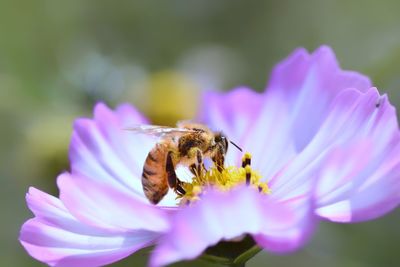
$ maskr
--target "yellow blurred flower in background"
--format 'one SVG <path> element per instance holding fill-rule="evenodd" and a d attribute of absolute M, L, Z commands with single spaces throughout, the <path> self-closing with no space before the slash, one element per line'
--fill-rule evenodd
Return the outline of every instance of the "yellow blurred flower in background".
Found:
<path fill-rule="evenodd" d="M 171 70 L 166 70 L 150 74 L 146 83 L 141 86 L 138 90 L 130 90 L 126 98 L 139 107 L 144 113 L 148 115 L 154 124 L 167 125 L 174 125 L 178 120 L 193 118 L 196 112 L 198 104 L 198 100 L 200 92 L 200 86 L 194 81 L 187 76 L 177 71 Z"/>

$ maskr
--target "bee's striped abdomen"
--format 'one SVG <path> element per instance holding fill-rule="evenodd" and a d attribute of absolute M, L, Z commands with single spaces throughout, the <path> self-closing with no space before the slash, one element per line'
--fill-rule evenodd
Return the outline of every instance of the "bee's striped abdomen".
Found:
<path fill-rule="evenodd" d="M 167 194 L 168 190 L 168 186 L 166 176 L 167 174 L 165 170 L 166 158 L 166 151 L 167 147 L 161 144 L 158 144 L 149 152 L 144 164 L 142 175 L 142 184 L 145 195 L 151 203 L 156 204 Z"/>

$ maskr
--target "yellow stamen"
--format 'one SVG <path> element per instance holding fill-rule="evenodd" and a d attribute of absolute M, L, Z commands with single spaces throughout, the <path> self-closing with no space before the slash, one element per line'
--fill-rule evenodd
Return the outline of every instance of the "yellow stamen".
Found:
<path fill-rule="evenodd" d="M 250 185 L 251 183 L 251 178 L 252 170 L 250 166 L 251 165 L 247 165 L 246 164 L 245 169 L 246 185 Z"/>
<path fill-rule="evenodd" d="M 221 191 L 228 191 L 239 185 L 245 184 L 253 188 L 263 194 L 269 194 L 270 190 L 267 183 L 265 181 L 261 181 L 261 175 L 256 171 L 251 168 L 251 153 L 245 153 L 242 160 L 242 167 L 230 166 L 223 168 L 225 169 L 219 170 L 215 165 L 206 171 L 193 177 L 191 183 L 184 183 L 182 186 L 186 193 L 178 198 L 181 199 L 181 204 L 188 204 L 200 199 L 203 192 L 211 187 L 216 188 Z"/>
<path fill-rule="evenodd" d="M 247 165 L 251 165 L 251 155 L 250 153 L 246 152 L 243 157 L 242 160 L 242 167 L 246 167 Z"/>

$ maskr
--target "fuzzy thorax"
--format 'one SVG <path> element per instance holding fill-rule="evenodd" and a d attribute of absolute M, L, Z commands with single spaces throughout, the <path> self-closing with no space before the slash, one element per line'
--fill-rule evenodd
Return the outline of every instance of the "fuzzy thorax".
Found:
<path fill-rule="evenodd" d="M 262 181 L 259 173 L 251 168 L 251 155 L 246 152 L 242 159 L 242 167 L 230 166 L 221 169 L 214 165 L 209 169 L 195 175 L 190 183 L 184 183 L 182 186 L 186 193 L 178 197 L 180 200 L 180 204 L 189 204 L 200 199 L 201 199 L 202 194 L 206 193 L 207 188 L 215 188 L 221 191 L 228 191 L 239 185 L 245 184 L 253 188 L 263 194 L 269 194 L 270 190 L 267 183 Z"/>

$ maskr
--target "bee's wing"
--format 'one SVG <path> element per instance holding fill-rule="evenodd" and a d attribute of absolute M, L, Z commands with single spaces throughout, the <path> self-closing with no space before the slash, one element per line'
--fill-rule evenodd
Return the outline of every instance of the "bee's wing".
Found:
<path fill-rule="evenodd" d="M 142 134 L 150 135 L 156 137 L 162 137 L 166 135 L 172 134 L 176 135 L 177 134 L 191 133 L 195 132 L 194 130 L 182 128 L 174 128 L 165 126 L 149 125 L 137 125 L 132 127 L 124 128 L 124 130 L 125 130 L 137 133 Z"/>

